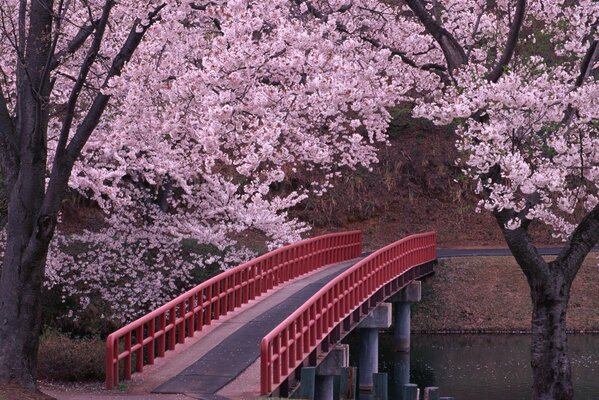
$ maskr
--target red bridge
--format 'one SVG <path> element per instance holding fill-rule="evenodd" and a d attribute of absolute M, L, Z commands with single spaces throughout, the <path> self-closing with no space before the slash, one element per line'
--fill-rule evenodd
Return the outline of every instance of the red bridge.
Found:
<path fill-rule="evenodd" d="M 378 306 L 415 280 L 432 273 L 436 255 L 436 233 L 428 233 L 409 236 L 366 256 L 362 255 L 362 233 L 357 231 L 319 236 L 283 247 L 216 276 L 108 336 L 106 346 L 106 389 L 114 389 L 122 378 L 129 380 L 126 385 L 132 393 L 181 393 L 202 399 L 246 399 L 271 394 L 287 396 L 299 387 L 303 369 L 319 365 L 337 344 Z"/>

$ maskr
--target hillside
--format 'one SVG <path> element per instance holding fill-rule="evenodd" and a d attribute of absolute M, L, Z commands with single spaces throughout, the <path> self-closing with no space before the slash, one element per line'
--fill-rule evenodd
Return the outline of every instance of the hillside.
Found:
<path fill-rule="evenodd" d="M 363 229 L 366 249 L 375 249 L 412 233 L 434 230 L 438 232 L 438 242 L 441 247 L 455 247 L 506 246 L 494 218 L 487 212 L 475 213 L 477 199 L 473 191 L 473 186 L 454 163 L 458 156 L 454 143 L 456 139 L 451 127 L 437 127 L 426 121 L 410 119 L 405 112 L 397 112 L 389 130 L 390 146 L 381 146 L 379 154 L 380 162 L 371 170 L 346 171 L 345 176 L 337 180 L 334 188 L 321 197 L 308 199 L 302 206 L 295 209 L 293 214 L 314 226 L 313 234 L 348 229 Z M 557 244 L 546 228 L 537 225 L 532 227 L 532 233 L 539 244 Z"/>

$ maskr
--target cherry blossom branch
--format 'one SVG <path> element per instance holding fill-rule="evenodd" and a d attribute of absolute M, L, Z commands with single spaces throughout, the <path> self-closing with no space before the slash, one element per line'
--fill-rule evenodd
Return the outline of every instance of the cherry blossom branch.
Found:
<path fill-rule="evenodd" d="M 519 35 L 524 19 L 526 8 L 526 0 L 518 0 L 514 18 L 511 24 L 510 29 L 505 47 L 499 61 L 486 78 L 491 82 L 497 82 L 504 72 L 505 68 L 511 60 L 514 53 L 518 41 Z"/>
<path fill-rule="evenodd" d="M 382 44 L 379 40 L 361 34 L 357 36 L 362 40 L 377 48 L 389 50 L 391 55 L 399 57 L 403 62 L 412 67 L 435 72 L 444 72 L 447 70 L 443 65 L 432 63 L 427 63 L 423 65 L 418 65 L 415 61 L 408 57 L 406 53 L 400 50 L 395 47 Z M 313 6 L 311 2 L 302 0 L 296 0 L 296 4 L 305 4 L 309 13 L 317 19 L 323 22 L 328 22 L 328 16 Z M 350 35 L 352 34 L 343 24 L 338 21 L 336 23 L 336 28 L 339 32 Z M 349 11 L 353 4 L 350 2 L 343 6 L 336 11 L 338 13 Z"/>
<path fill-rule="evenodd" d="M 439 44 L 445 56 L 448 66 L 448 70 L 450 74 L 456 69 L 462 65 L 467 63 L 466 53 L 462 47 L 457 41 L 454 36 L 441 26 L 439 22 L 433 19 L 420 0 L 406 0 L 407 4 L 424 26 L 426 30 Z"/>
<path fill-rule="evenodd" d="M 77 128 L 73 137 L 65 150 L 55 157 L 46 195 L 42 207 L 42 213 L 48 215 L 56 215 L 60 208 L 63 195 L 67 188 L 72 169 L 84 146 L 98 124 L 111 96 L 100 92 L 96 96 L 89 110 Z M 161 4 L 148 14 L 147 23 L 142 23 L 141 19 L 136 19 L 127 38 L 115 58 L 103 84 L 103 88 L 107 88 L 111 78 L 120 75 L 124 66 L 131 58 L 148 29 L 160 19 L 160 12 L 167 4 Z"/>
<path fill-rule="evenodd" d="M 111 10 L 116 3 L 112 0 L 107 0 L 104 5 L 101 17 L 96 27 L 93 41 L 84 60 L 81 65 L 78 76 L 74 84 L 68 99 L 58 144 L 55 156 L 55 161 L 63 156 L 67 143 L 69 134 L 75 114 L 76 106 L 82 89 L 87 79 L 88 74 L 98 55 L 104 35 L 105 30 Z"/>
<path fill-rule="evenodd" d="M 475 39 L 479 29 L 481 19 L 484 14 L 485 10 L 485 7 L 481 7 L 481 10 L 477 16 L 477 18 L 474 25 L 471 37 L 473 44 L 473 45 L 468 48 L 466 55 L 466 59 L 470 61 L 470 56 L 473 49 L 474 49 L 474 45 Z"/>
<path fill-rule="evenodd" d="M 591 42 L 583 59 L 580 69 L 580 73 L 575 83 L 575 88 L 581 87 L 588 77 L 591 75 L 594 64 L 599 57 L 599 48 L 598 41 L 596 40 Z M 565 112 L 564 117 L 562 120 L 562 124 L 567 125 L 570 123 L 576 112 L 576 109 L 569 104 Z"/>

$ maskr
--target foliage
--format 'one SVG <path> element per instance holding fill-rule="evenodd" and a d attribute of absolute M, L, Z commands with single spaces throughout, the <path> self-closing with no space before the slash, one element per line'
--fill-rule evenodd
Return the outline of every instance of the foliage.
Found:
<path fill-rule="evenodd" d="M 49 380 L 79 382 L 95 380 L 94 381 L 102 380 L 105 376 L 104 365 L 105 342 L 101 339 L 92 337 L 86 338 L 72 338 L 66 335 L 56 331 L 47 331 L 41 338 L 39 357 L 39 378 Z"/>

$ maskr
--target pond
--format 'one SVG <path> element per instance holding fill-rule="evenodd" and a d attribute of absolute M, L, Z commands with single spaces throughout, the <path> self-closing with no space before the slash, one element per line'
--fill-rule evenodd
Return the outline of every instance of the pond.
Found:
<path fill-rule="evenodd" d="M 397 399 L 399 386 L 407 377 L 409 364 L 410 382 L 415 383 L 421 388 L 428 386 L 438 386 L 442 396 L 454 396 L 456 400 L 515 400 L 531 398 L 532 373 L 530 367 L 530 337 L 526 335 L 464 335 L 412 335 L 412 349 L 409 355 L 394 352 L 391 334 L 380 334 L 379 372 L 387 372 L 389 376 L 389 399 Z M 569 353 L 572 363 L 573 380 L 576 400 L 599 400 L 599 335 L 570 335 L 569 340 Z M 350 363 L 356 366 L 358 358 L 358 337 L 354 334 L 348 339 L 351 344 Z"/>

